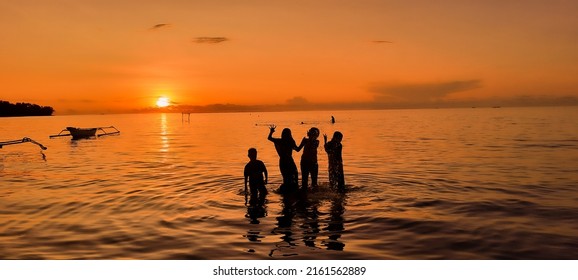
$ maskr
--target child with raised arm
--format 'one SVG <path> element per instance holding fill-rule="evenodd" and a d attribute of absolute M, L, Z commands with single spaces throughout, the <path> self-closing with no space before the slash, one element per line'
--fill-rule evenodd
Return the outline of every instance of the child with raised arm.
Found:
<path fill-rule="evenodd" d="M 281 138 L 275 138 L 272 136 L 275 131 L 276 126 L 271 124 L 270 128 L 270 132 L 268 136 L 268 140 L 274 143 L 277 152 L 280 158 L 279 161 L 279 166 L 283 179 L 283 184 L 281 187 L 282 192 L 294 191 L 298 189 L 298 173 L 296 165 L 292 157 L 292 151 L 297 150 L 297 146 L 289 128 L 284 128 L 281 135 Z"/>
<path fill-rule="evenodd" d="M 324 134 L 324 141 L 325 143 L 324 148 L 327 153 L 328 157 L 328 161 L 329 181 L 331 187 L 337 188 L 338 191 L 343 192 L 345 189 L 344 174 L 343 169 L 342 150 L 342 146 L 341 142 L 343 138 L 343 134 L 339 131 L 335 131 L 333 137 L 331 141 L 327 142 L 327 136 L 328 135 Z"/>
<path fill-rule="evenodd" d="M 258 199 L 263 201 L 267 193 L 266 185 L 268 180 L 268 173 L 265 164 L 261 161 L 257 159 L 257 150 L 254 148 L 250 148 L 248 151 L 248 156 L 250 160 L 245 166 L 244 171 L 245 199 L 247 204 L 247 184 L 249 184 L 251 196 L 251 200 Z"/>
<path fill-rule="evenodd" d="M 303 138 L 297 150 L 299 151 L 304 148 L 301 159 L 300 166 L 301 164 L 302 182 L 302 190 L 306 191 L 308 187 L 308 180 L 309 174 L 311 177 L 311 188 L 313 189 L 317 187 L 318 170 L 317 153 L 317 149 L 319 145 L 319 140 L 316 139 L 319 137 L 320 132 L 318 128 L 312 127 L 307 133 L 308 138 L 306 137 Z"/>

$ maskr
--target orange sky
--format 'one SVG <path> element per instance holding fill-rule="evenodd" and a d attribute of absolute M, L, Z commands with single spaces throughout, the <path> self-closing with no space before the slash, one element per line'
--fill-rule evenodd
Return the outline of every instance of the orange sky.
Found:
<path fill-rule="evenodd" d="M 56 114 L 126 112 L 154 106 L 159 96 L 166 96 L 176 105 L 202 106 L 218 103 L 245 105 L 266 105 L 292 103 L 364 104 L 367 108 L 373 104 L 419 106 L 430 104 L 490 102 L 508 104 L 530 99 L 546 103 L 578 101 L 578 1 L 523 1 L 499 0 L 411 1 L 363 0 L 267 1 L 123 0 L 23 0 L 0 2 L 0 99 L 12 102 L 28 102 L 54 107 Z"/>

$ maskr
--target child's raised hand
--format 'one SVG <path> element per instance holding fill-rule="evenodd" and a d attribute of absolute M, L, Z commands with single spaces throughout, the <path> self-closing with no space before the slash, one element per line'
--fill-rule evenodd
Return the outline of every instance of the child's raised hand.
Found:
<path fill-rule="evenodd" d="M 274 125 L 270 125 L 269 127 L 272 132 L 274 132 L 276 128 L 276 126 Z"/>

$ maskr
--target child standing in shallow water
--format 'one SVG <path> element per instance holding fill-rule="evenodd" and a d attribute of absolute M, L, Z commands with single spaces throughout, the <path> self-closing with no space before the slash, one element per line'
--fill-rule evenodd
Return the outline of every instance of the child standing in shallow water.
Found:
<path fill-rule="evenodd" d="M 245 198 L 247 201 L 247 183 L 249 183 L 250 190 L 251 196 L 251 200 L 256 200 L 254 199 L 264 200 L 267 190 L 265 186 L 267 183 L 268 177 L 268 173 L 265 164 L 261 161 L 257 159 L 257 150 L 254 148 L 250 148 L 248 151 L 248 156 L 250 160 L 246 165 L 244 170 Z"/>
<path fill-rule="evenodd" d="M 335 131 L 333 137 L 331 141 L 327 142 L 327 136 L 328 135 L 324 134 L 324 141 L 325 143 L 324 148 L 327 153 L 328 157 L 328 162 L 329 180 L 330 186 L 336 188 L 341 192 L 345 190 L 344 175 L 343 169 L 342 150 L 342 146 L 341 142 L 343 138 L 343 134 L 339 131 Z"/>
<path fill-rule="evenodd" d="M 279 156 L 279 165 L 280 169 L 283 179 L 283 184 L 281 187 L 282 192 L 290 192 L 294 191 L 298 189 L 298 173 L 297 168 L 292 156 L 292 151 L 297 150 L 297 146 L 292 136 L 290 128 L 284 128 L 281 135 L 281 138 L 275 138 L 272 136 L 275 131 L 276 126 L 272 125 L 269 127 L 270 131 L 268 136 L 268 140 L 274 143 L 275 148 Z"/>
<path fill-rule="evenodd" d="M 319 137 L 320 132 L 318 128 L 312 127 L 307 133 L 308 138 L 304 137 L 301 142 L 297 150 L 299 151 L 304 148 L 300 163 L 301 167 L 302 185 L 302 190 L 307 190 L 308 184 L 308 178 L 311 174 L 311 187 L 312 189 L 317 187 L 318 170 L 317 153 L 317 149 L 319 145 L 319 140 L 316 139 Z"/>

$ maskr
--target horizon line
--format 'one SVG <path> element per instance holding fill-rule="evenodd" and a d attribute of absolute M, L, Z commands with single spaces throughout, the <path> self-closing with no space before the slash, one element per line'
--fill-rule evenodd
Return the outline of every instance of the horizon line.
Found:
<path fill-rule="evenodd" d="M 142 109 L 135 111 L 103 112 L 71 113 L 55 114 L 48 116 L 6 116 L 6 118 L 29 117 L 47 117 L 62 116 L 85 115 L 113 115 L 136 114 L 152 114 L 156 113 L 171 114 L 208 114 L 231 113 L 266 113 L 289 112 L 302 112 L 321 111 L 325 112 L 330 111 L 374 111 L 397 110 L 421 110 L 466 109 L 495 109 L 518 108 L 563 107 L 577 107 L 578 104 L 556 104 L 534 105 L 518 105 L 496 106 L 448 106 L 426 107 L 405 107 L 371 108 L 357 108 L 311 109 L 301 108 L 278 110 L 225 110 L 219 111 L 215 110 L 197 111 L 193 111 L 163 110 L 163 108 L 158 108 Z"/>

